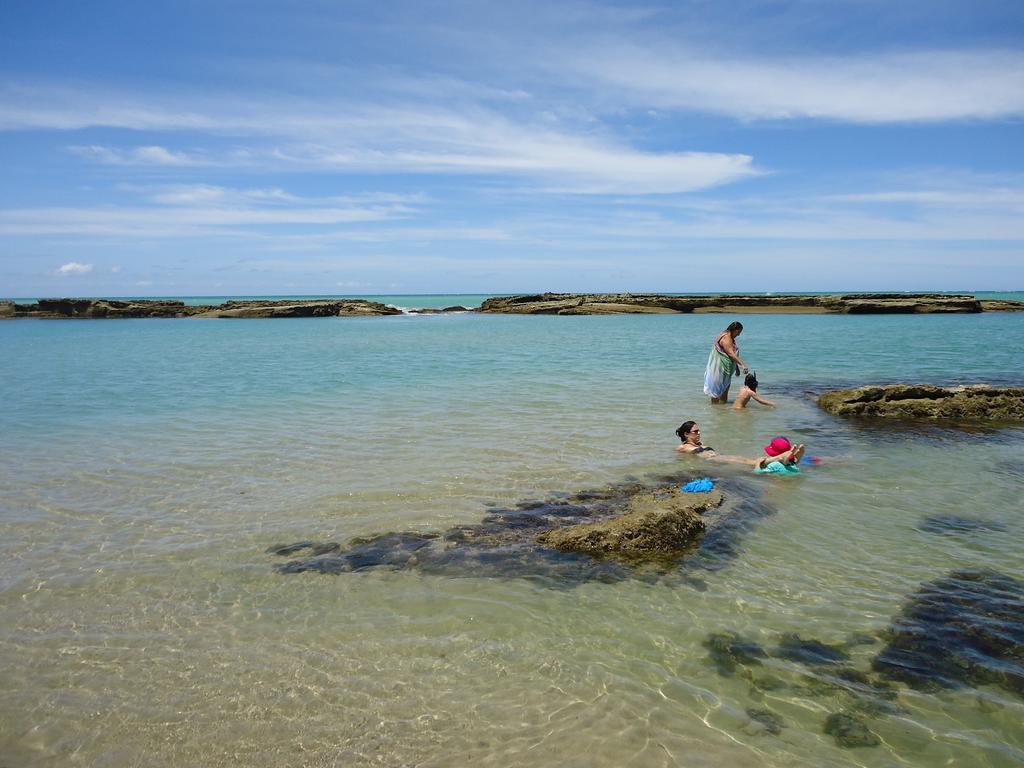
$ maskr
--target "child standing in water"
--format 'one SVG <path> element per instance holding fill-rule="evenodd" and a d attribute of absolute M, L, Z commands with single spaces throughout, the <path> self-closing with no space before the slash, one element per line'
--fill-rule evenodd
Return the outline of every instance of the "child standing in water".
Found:
<path fill-rule="evenodd" d="M 776 404 L 762 398 L 757 394 L 758 382 L 755 371 L 745 375 L 744 385 L 736 397 L 733 407 L 734 410 L 742 409 L 746 408 L 748 402 L 752 399 L 761 404 L 770 407 L 775 407 Z"/>

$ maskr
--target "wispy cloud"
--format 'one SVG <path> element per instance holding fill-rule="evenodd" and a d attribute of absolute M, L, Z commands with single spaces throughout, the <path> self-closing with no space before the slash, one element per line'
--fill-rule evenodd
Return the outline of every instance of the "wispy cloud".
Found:
<path fill-rule="evenodd" d="M 214 164 L 213 161 L 200 155 L 179 151 L 173 151 L 161 146 L 152 145 L 121 149 L 97 145 L 88 146 L 71 146 L 67 148 L 71 153 L 100 162 L 115 165 L 186 166 L 198 166 Z"/>
<path fill-rule="evenodd" d="M 560 192 L 636 194 L 680 193 L 730 183 L 761 173 L 748 154 L 686 151 L 649 151 L 632 146 L 601 125 L 572 125 L 550 113 L 521 120 L 486 108 L 470 107 L 456 110 L 434 105 L 419 107 L 356 103 L 335 103 L 329 108 L 301 101 L 243 102 L 236 98 L 190 99 L 188 111 L 172 95 L 165 104 L 151 104 L 149 97 L 98 92 L 46 99 L 45 87 L 28 96 L 15 89 L 12 100 L 0 106 L 0 128 L 68 130 L 96 127 L 165 132 L 194 131 L 243 139 L 248 145 L 227 150 L 188 151 L 159 145 L 124 147 L 92 144 L 70 148 L 74 153 L 94 161 L 113 165 L 166 166 L 213 165 L 324 172 L 484 175 L 529 182 L 538 187 Z M 52 102 L 47 108 L 19 106 L 18 97 Z"/>
<path fill-rule="evenodd" d="M 586 47 L 553 56 L 551 64 L 582 78 L 588 88 L 602 91 L 601 100 L 641 107 L 700 111 L 746 119 L 774 119 L 811 118 L 860 123 L 885 123 L 1004 118 L 1024 115 L 1024 53 L 1011 50 L 921 51 L 902 53 L 867 53 L 842 57 L 798 56 L 723 57 L 671 46 L 643 47 L 615 43 L 597 49 Z"/>
<path fill-rule="evenodd" d="M 150 207 L 111 206 L 76 208 L 33 208 L 0 210 L 0 234 L 21 236 L 42 235 L 71 235 L 174 238 L 201 236 L 236 236 L 253 237 L 257 228 L 275 226 L 318 226 L 388 221 L 406 217 L 409 211 L 403 206 L 392 205 L 371 207 L 307 207 L 291 209 L 240 207 L 200 207 L 196 206 Z M 75 272 L 77 267 L 73 263 L 64 271 Z"/>
<path fill-rule="evenodd" d="M 63 276 L 88 274 L 93 271 L 93 264 L 86 264 L 75 262 L 69 262 L 57 268 L 56 273 Z"/>
<path fill-rule="evenodd" d="M 929 207 L 1012 210 L 1024 213 L 1024 189 L 1005 188 L 986 190 L 923 189 L 909 189 L 842 194 L 830 196 L 830 199 L 858 203 L 900 204 L 909 204 Z"/>

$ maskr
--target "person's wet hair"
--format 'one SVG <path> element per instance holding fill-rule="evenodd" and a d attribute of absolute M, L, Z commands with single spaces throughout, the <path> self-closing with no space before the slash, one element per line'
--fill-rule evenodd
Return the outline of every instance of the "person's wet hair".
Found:
<path fill-rule="evenodd" d="M 750 372 L 745 376 L 744 383 L 750 390 L 756 391 L 758 386 L 758 381 L 756 377 L 756 372 Z"/>
<path fill-rule="evenodd" d="M 738 333 L 743 330 L 743 326 L 741 322 L 737 321 L 734 321 L 727 326 L 726 331 L 732 334 Z"/>
<path fill-rule="evenodd" d="M 677 436 L 684 442 L 686 441 L 686 434 L 688 434 L 697 423 L 694 421 L 685 421 L 676 431 Z"/>

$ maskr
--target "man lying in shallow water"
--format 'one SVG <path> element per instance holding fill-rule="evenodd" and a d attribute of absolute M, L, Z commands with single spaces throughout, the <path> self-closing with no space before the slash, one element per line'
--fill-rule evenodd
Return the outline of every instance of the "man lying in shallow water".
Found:
<path fill-rule="evenodd" d="M 776 437 L 764 448 L 765 454 L 755 459 L 748 459 L 743 457 L 722 455 L 709 446 L 702 443 L 699 425 L 693 421 L 686 421 L 675 431 L 682 443 L 675 448 L 678 452 L 699 455 L 708 458 L 715 458 L 725 461 L 754 467 L 755 471 L 762 473 L 795 474 L 799 472 L 797 466 L 804 455 L 806 449 L 804 444 L 792 445 L 789 440 L 783 437 Z"/>

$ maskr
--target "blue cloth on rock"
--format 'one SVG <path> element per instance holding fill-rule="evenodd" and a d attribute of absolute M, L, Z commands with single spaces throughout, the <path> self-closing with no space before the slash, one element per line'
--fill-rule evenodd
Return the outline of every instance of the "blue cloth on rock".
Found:
<path fill-rule="evenodd" d="M 692 481 L 680 487 L 683 492 L 691 493 L 708 492 L 714 488 L 714 484 L 712 480 L 707 478 Z"/>

